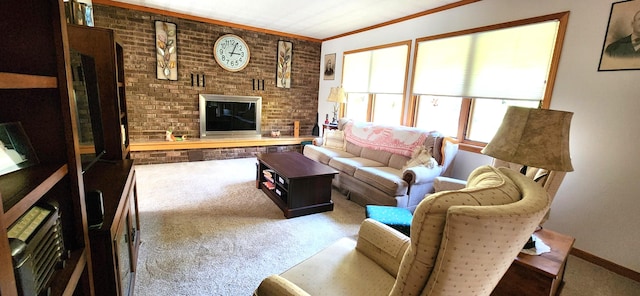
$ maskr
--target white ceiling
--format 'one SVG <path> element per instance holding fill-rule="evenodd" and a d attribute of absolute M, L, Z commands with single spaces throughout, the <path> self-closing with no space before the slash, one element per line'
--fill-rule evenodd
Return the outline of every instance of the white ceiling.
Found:
<path fill-rule="evenodd" d="M 174 12 L 273 31 L 318 39 L 324 39 L 411 15 L 459 1 L 460 0 L 233 0 L 229 1 L 193 0 L 116 0 L 114 1 Z"/>

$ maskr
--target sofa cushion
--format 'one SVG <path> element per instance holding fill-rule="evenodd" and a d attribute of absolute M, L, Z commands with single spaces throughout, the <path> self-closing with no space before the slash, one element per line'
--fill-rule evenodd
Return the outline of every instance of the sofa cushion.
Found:
<path fill-rule="evenodd" d="M 358 157 L 335 157 L 330 160 L 328 164 L 332 167 L 346 174 L 353 176 L 357 168 L 362 167 L 383 167 L 384 164 L 366 158 Z"/>
<path fill-rule="evenodd" d="M 396 279 L 370 258 L 355 249 L 356 241 L 351 238 L 342 238 L 320 252 L 284 272 L 281 276 L 295 284 L 310 295 L 365 295 L 369 296 L 382 295 L 387 296 Z M 317 283 L 328 283 L 325 285 L 317 285 Z"/>
<path fill-rule="evenodd" d="M 355 156 L 345 151 L 329 148 L 319 146 L 311 145 L 305 145 L 304 147 L 303 154 L 307 157 L 316 161 L 320 162 L 324 164 L 328 164 L 331 159 L 335 157 L 341 157 L 345 158 L 349 157 L 353 157 Z"/>
<path fill-rule="evenodd" d="M 438 164 L 442 164 L 442 157 L 443 159 L 442 148 L 443 140 L 444 138 L 442 134 L 436 131 L 430 131 L 428 136 L 425 141 L 423 146 L 427 148 Z"/>
<path fill-rule="evenodd" d="M 410 158 L 406 156 L 397 154 L 392 154 L 389 160 L 388 166 L 397 169 L 402 170 L 404 165 L 405 165 Z"/>
<path fill-rule="evenodd" d="M 344 139 L 344 132 L 340 130 L 326 130 L 323 136 L 323 147 L 332 148 L 342 150 L 343 150 L 344 152 L 346 143 Z"/>
<path fill-rule="evenodd" d="M 421 264 L 401 265 L 394 292 L 398 294 L 419 294 L 426 283 L 425 275 L 429 275 L 434 266 L 435 262 L 442 239 L 447 212 L 450 207 L 464 205 L 484 206 L 508 204 L 519 200 L 522 196 L 520 190 L 512 181 L 496 168 L 489 166 L 482 166 L 473 171 L 468 178 L 467 187 L 458 191 L 444 191 L 429 195 L 420 203 L 414 212 L 411 229 L 411 245 L 404 256 L 403 262 L 421 262 Z"/>
<path fill-rule="evenodd" d="M 361 157 L 377 161 L 387 166 L 390 158 L 393 153 L 386 151 L 380 150 L 376 150 L 369 148 L 363 147 L 361 153 Z"/>
<path fill-rule="evenodd" d="M 353 143 L 346 140 L 346 151 L 355 156 L 359 156 L 361 155 L 362 147 L 359 146 Z"/>
<path fill-rule="evenodd" d="M 408 183 L 402 179 L 402 171 L 400 170 L 389 167 L 364 167 L 364 166 L 356 169 L 355 173 L 353 175 L 355 178 L 376 188 L 390 196 L 399 196 L 407 194 L 408 188 Z"/>

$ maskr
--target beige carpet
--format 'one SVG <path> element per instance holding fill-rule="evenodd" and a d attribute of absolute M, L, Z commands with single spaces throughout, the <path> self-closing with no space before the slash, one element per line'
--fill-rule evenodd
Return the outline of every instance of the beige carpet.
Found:
<path fill-rule="evenodd" d="M 334 211 L 289 219 L 285 219 L 279 208 L 261 191 L 255 188 L 256 162 L 254 158 L 169 164 L 136 166 L 142 242 L 139 253 L 134 295 L 250 295 L 264 277 L 282 272 L 342 237 L 355 235 L 364 217 L 364 208 L 346 200 L 344 196 L 334 190 L 332 197 L 335 203 Z"/>
<path fill-rule="evenodd" d="M 271 274 L 280 273 L 342 237 L 355 235 L 364 216 L 364 209 L 348 200 L 335 190 L 332 195 L 335 205 L 335 211 L 289 219 L 285 219 L 277 206 L 259 190 L 255 188 L 255 158 L 136 166 L 137 173 L 142 244 L 140 249 L 134 295 L 250 295 L 263 278 Z M 640 295 L 640 284 L 570 255 L 565 276 L 566 284 L 560 296 L 582 296 L 586 295 L 619 296 Z"/>

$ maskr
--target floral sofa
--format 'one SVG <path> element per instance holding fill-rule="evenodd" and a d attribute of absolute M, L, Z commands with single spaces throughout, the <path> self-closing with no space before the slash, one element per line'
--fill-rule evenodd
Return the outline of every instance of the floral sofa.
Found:
<path fill-rule="evenodd" d="M 303 153 L 306 157 L 328 165 L 340 172 L 333 180 L 333 185 L 348 196 L 350 200 L 364 206 L 368 204 L 387 205 L 408 208 L 413 211 L 426 194 L 433 193 L 433 183 L 436 177 L 446 174 L 458 149 L 458 143 L 434 131 L 428 131 L 412 127 L 380 125 L 368 122 L 357 122 L 342 118 L 336 130 L 326 130 L 322 138 L 316 138 L 313 145 L 304 146 Z"/>

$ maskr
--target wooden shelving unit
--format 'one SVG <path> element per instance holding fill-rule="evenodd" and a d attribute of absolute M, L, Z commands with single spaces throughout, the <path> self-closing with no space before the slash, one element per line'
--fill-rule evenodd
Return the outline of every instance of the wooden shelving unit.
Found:
<path fill-rule="evenodd" d="M 90 27 L 68 24 L 69 47 L 94 58 L 96 65 L 98 84 L 101 99 L 102 117 L 106 154 L 104 159 L 115 160 L 130 159 L 129 132 L 125 85 L 124 58 L 124 50 L 120 40 L 113 30 L 104 28 Z"/>
<path fill-rule="evenodd" d="M 91 245 L 94 284 L 96 295 L 117 296 L 133 294 L 138 249 L 140 244 L 135 171 L 133 162 L 130 158 L 130 146 L 128 132 L 128 121 L 125 86 L 124 49 L 117 35 L 110 29 L 72 25 L 68 25 L 69 48 L 94 58 L 96 70 L 102 117 L 103 136 L 106 153 L 104 157 L 108 162 L 98 162 L 84 174 L 84 186 L 86 190 L 99 190 L 103 193 L 104 218 L 102 226 L 89 231 Z"/>
<path fill-rule="evenodd" d="M 38 165 L 0 176 L 0 195 L 2 202 L 0 209 L 0 294 L 4 296 L 18 295 L 19 288 L 13 266 L 7 229 L 28 210 L 37 203 L 46 200 L 52 200 L 59 204 L 65 249 L 70 251 L 63 268 L 56 270 L 49 286 L 52 295 L 94 295 L 87 224 L 85 210 L 83 180 L 81 174 L 75 112 L 75 102 L 72 96 L 67 31 L 62 0 L 26 0 L 19 3 L 5 2 L 0 3 L 0 20 L 3 28 L 11 28 L 4 34 L 6 42 L 0 49 L 0 122 L 20 122 L 30 140 L 39 161 Z"/>

